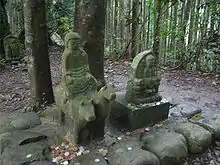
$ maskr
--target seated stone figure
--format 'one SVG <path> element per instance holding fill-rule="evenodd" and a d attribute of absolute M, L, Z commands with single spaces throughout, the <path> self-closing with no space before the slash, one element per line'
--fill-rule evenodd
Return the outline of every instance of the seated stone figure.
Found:
<path fill-rule="evenodd" d="M 65 104 L 66 100 L 72 99 L 78 95 L 88 95 L 88 93 L 97 91 L 97 82 L 96 80 L 90 73 L 88 62 L 88 58 L 86 53 L 83 49 L 83 46 L 81 38 L 77 33 L 68 33 L 65 38 L 65 48 L 64 52 L 62 56 L 62 78 L 60 86 L 57 89 L 55 94 L 56 96 L 56 103 L 59 105 Z"/>
<path fill-rule="evenodd" d="M 19 42 L 17 37 L 10 35 L 6 36 L 3 40 L 3 43 L 5 52 L 5 56 L 6 60 L 17 59 L 21 57 L 21 43 Z"/>
<path fill-rule="evenodd" d="M 60 121 L 65 127 L 67 131 L 67 137 L 73 145 L 75 145 L 86 140 L 90 140 L 95 138 L 104 136 L 105 120 L 109 114 L 111 101 L 115 99 L 115 93 L 113 89 L 108 87 L 103 87 L 99 92 L 97 89 L 97 83 L 96 79 L 92 76 L 89 69 L 88 58 L 86 53 L 83 49 L 83 46 L 81 38 L 77 33 L 68 33 L 65 38 L 65 48 L 64 52 L 62 56 L 62 77 L 61 84 L 57 88 L 55 92 L 55 101 L 58 107 L 60 114 Z"/>
<path fill-rule="evenodd" d="M 130 73 L 126 91 L 126 100 L 130 103 L 139 104 L 143 103 L 147 103 L 161 100 L 161 96 L 158 95 L 158 90 L 160 83 L 160 78 L 158 75 L 157 67 L 155 63 L 155 58 L 152 51 L 144 51 L 136 56 L 133 61 L 131 67 L 131 73 Z"/>

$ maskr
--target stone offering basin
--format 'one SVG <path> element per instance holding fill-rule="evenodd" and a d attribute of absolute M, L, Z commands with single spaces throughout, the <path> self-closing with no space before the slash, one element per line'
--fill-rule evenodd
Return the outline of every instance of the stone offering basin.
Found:
<path fill-rule="evenodd" d="M 116 98 L 114 102 L 112 104 L 110 116 L 110 123 L 120 129 L 128 129 L 126 130 L 132 131 L 139 128 L 142 128 L 150 124 L 158 122 L 167 119 L 169 113 L 170 103 L 162 99 L 162 101 L 161 102 L 149 103 L 151 104 L 134 105 L 134 106 L 128 103 L 125 99 L 125 92 L 116 92 Z"/>

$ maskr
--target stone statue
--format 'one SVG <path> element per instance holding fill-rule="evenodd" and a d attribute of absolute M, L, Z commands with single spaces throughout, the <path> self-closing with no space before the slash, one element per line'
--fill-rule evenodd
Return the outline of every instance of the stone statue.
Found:
<path fill-rule="evenodd" d="M 17 37 L 10 35 L 9 35 L 5 37 L 3 41 L 5 53 L 5 57 L 7 59 L 5 60 L 16 59 L 21 57 L 21 43 L 19 42 Z"/>
<path fill-rule="evenodd" d="M 0 58 L 4 56 L 5 52 L 4 49 L 3 40 L 5 36 L 9 34 L 9 28 L 8 19 L 5 7 L 6 3 L 6 0 L 0 0 L 0 26 L 1 24 L 0 29 Z"/>
<path fill-rule="evenodd" d="M 76 33 L 71 32 L 66 35 L 65 40 L 65 48 L 64 52 L 62 56 L 62 78 L 61 83 L 58 87 L 55 92 L 55 101 L 57 105 L 60 112 L 60 121 L 65 127 L 67 131 L 67 137 L 73 145 L 75 145 L 86 140 L 90 140 L 95 138 L 104 136 L 105 120 L 108 117 L 110 109 L 111 101 L 115 99 L 115 93 L 113 89 L 109 87 L 103 87 L 99 92 L 97 89 L 97 83 L 96 79 L 92 76 L 89 69 L 88 58 L 86 53 L 83 49 L 83 43 L 80 36 Z"/>
<path fill-rule="evenodd" d="M 161 96 L 158 95 L 158 90 L 160 83 L 160 78 L 158 74 L 157 66 L 155 62 L 155 58 L 152 51 L 144 51 L 136 56 L 133 61 L 131 65 L 131 73 L 130 73 L 126 91 L 126 100 L 130 103 L 139 104 L 143 103 L 147 103 L 161 100 Z"/>
<path fill-rule="evenodd" d="M 59 105 L 65 104 L 66 101 L 73 98 L 78 95 L 86 95 L 93 92 L 97 91 L 97 82 L 96 80 L 90 73 L 88 62 L 88 58 L 86 52 L 82 49 L 83 46 L 81 38 L 77 33 L 68 33 L 65 38 L 65 48 L 64 52 L 62 56 L 62 78 L 60 86 L 57 88 L 56 93 L 56 102 Z"/>
<path fill-rule="evenodd" d="M 85 127 L 88 122 L 94 121 L 96 117 L 95 115 L 95 111 L 93 103 L 93 100 L 87 97 L 77 97 L 77 98 L 70 100 L 65 104 L 65 109 L 61 109 L 63 110 L 61 113 L 61 121 L 66 123 L 65 124 L 66 132 L 67 132 L 66 137 L 74 146 L 78 144 L 80 131 Z"/>
<path fill-rule="evenodd" d="M 105 120 L 109 118 L 111 107 L 111 103 L 114 99 L 115 101 L 116 95 L 114 89 L 111 87 L 110 87 L 105 86 L 100 89 L 96 98 L 93 99 L 96 100 L 94 106 L 95 106 L 96 120 L 92 121 L 91 124 L 92 139 L 99 138 L 104 136 L 104 132 L 105 126 L 107 121 Z"/>

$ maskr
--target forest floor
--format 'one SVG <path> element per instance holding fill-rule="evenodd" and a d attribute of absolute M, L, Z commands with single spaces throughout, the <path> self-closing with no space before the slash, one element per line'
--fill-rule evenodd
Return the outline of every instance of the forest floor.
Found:
<path fill-rule="evenodd" d="M 178 107 L 170 110 L 170 116 L 178 116 L 182 109 L 200 109 L 203 111 L 218 111 L 220 114 L 220 75 L 211 75 L 207 74 L 195 73 L 179 70 L 167 71 L 169 70 L 162 70 L 161 73 L 162 79 L 160 89 L 160 94 L 164 97 L 168 99 L 172 104 L 180 104 L 182 105 L 178 111 Z M 3 69 L 0 68 L 0 115 L 3 114 L 18 112 L 23 112 L 28 109 L 30 105 L 31 95 L 29 87 L 29 80 L 28 76 L 27 67 L 24 62 L 19 63 L 15 62 L 7 66 Z M 118 61 L 107 59 L 105 63 L 105 76 L 107 83 L 113 85 L 117 91 L 121 91 L 126 88 L 127 76 L 131 62 L 126 60 L 120 60 Z M 61 62 L 62 48 L 52 47 L 50 50 L 50 54 L 51 70 L 53 85 L 54 89 L 60 83 L 61 75 Z M 189 159 L 188 164 L 197 164 L 208 165 L 213 160 L 217 160 L 220 154 L 220 146 L 215 145 L 202 155 L 198 155 Z M 214 153 L 218 151 L 218 155 Z M 219 162 L 220 165 L 220 159 Z"/>

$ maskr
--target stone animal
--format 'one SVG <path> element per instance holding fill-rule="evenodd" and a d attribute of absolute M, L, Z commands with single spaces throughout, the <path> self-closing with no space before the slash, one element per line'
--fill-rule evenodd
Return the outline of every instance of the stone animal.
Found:
<path fill-rule="evenodd" d="M 76 145 L 80 141 L 79 136 L 81 130 L 86 126 L 88 122 L 94 121 L 96 118 L 93 100 L 85 96 L 86 97 L 78 97 L 74 99 L 67 101 L 66 105 L 66 109 L 61 110 L 61 120 L 65 127 L 67 131 L 66 138 L 73 144 L 71 145 Z M 80 138 L 84 138 L 86 137 L 82 137 Z"/>
<path fill-rule="evenodd" d="M 92 139 L 99 138 L 104 136 L 104 132 L 105 126 L 107 122 L 106 122 L 110 114 L 111 104 L 111 103 L 116 97 L 116 95 L 114 89 L 111 87 L 104 86 L 99 90 L 98 95 L 94 100 L 95 105 L 94 103 L 96 118 L 96 120 L 95 120 L 90 123 L 91 125 L 91 135 L 93 136 Z"/>

